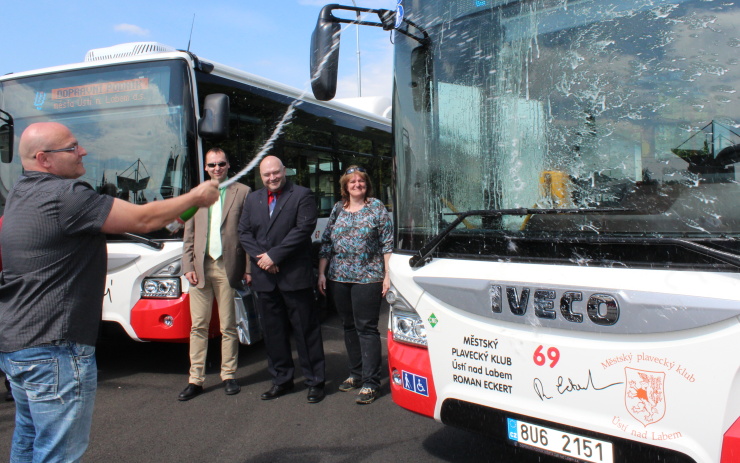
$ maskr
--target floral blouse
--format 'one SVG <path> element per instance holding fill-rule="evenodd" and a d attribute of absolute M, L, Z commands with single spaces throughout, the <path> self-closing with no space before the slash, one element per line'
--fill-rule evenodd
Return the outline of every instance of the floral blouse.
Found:
<path fill-rule="evenodd" d="M 327 279 L 332 281 L 352 283 L 369 283 L 382 282 L 385 274 L 383 254 L 392 252 L 393 246 L 392 225 L 389 214 L 381 201 L 371 197 L 367 204 L 357 212 L 349 212 L 344 209 L 341 200 L 334 206 L 329 222 L 322 236 L 319 257 L 329 260 Z"/>

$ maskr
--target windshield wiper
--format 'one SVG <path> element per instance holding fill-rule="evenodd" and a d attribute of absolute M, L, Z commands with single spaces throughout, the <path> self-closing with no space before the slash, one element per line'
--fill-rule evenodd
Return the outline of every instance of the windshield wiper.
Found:
<path fill-rule="evenodd" d="M 598 237 L 590 241 L 601 243 L 642 243 L 662 245 L 665 244 L 679 246 L 689 250 L 694 251 L 705 256 L 714 258 L 724 263 L 740 268 L 740 255 L 729 251 L 724 251 L 707 246 L 698 242 L 683 238 L 661 237 Z M 735 238 L 727 238 L 731 241 Z"/>
<path fill-rule="evenodd" d="M 143 236 L 138 235 L 130 233 L 122 233 L 121 235 L 134 241 L 141 244 L 147 245 L 155 249 L 159 250 L 163 249 L 164 245 L 162 242 L 155 241 L 150 239 Z"/>
<path fill-rule="evenodd" d="M 707 256 L 713 257 L 723 262 L 728 263 L 736 267 L 740 268 L 740 255 L 730 252 L 718 250 L 690 240 L 674 238 L 665 238 L 660 242 L 665 242 L 682 246 L 688 249 L 696 251 Z"/>
<path fill-rule="evenodd" d="M 635 209 L 621 208 L 601 208 L 579 209 L 560 209 L 556 208 L 548 209 L 526 208 L 516 208 L 512 209 L 472 210 L 459 213 L 447 214 L 450 215 L 457 215 L 457 218 L 438 234 L 427 244 L 420 249 L 417 254 L 411 257 L 408 264 L 413 268 L 419 268 L 431 261 L 431 255 L 445 238 L 461 223 L 467 218 L 473 216 L 491 217 L 512 216 L 510 215 L 519 216 L 539 214 L 592 214 L 605 213 L 609 214 L 618 213 L 633 212 Z"/>

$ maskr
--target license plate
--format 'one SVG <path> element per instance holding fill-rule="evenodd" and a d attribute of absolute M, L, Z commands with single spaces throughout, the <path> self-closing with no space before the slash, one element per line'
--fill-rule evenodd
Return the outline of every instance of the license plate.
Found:
<path fill-rule="evenodd" d="M 587 437 L 508 418 L 508 438 L 517 443 L 545 450 L 549 452 L 593 463 L 613 463 L 613 447 L 611 443 L 593 438 Z"/>

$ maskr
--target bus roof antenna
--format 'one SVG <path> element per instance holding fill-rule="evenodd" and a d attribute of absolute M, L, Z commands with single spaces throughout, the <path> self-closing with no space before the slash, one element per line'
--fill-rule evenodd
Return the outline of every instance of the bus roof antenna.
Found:
<path fill-rule="evenodd" d="M 190 47 L 192 36 L 193 29 L 195 17 L 195 13 L 194 12 L 193 19 L 191 25 L 191 29 L 189 38 L 188 43 L 187 49 L 188 53 L 190 51 Z"/>

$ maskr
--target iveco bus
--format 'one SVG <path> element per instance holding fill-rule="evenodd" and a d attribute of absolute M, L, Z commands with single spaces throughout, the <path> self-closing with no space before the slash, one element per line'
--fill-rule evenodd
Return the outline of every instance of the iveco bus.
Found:
<path fill-rule="evenodd" d="M 399 0 L 395 11 L 327 5 L 319 18 L 313 41 L 316 97 L 327 99 L 334 93 L 339 23 L 353 21 L 355 12 L 366 13 L 361 22 L 392 30 L 395 54 L 393 108 L 395 187 L 395 249 L 392 257 L 388 357 L 393 398 L 398 405 L 448 424 L 479 431 L 510 444 L 571 461 L 606 462 L 693 461 L 707 463 L 740 461 L 740 201 L 740 4 L 710 0 Z"/>

